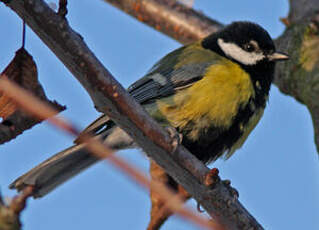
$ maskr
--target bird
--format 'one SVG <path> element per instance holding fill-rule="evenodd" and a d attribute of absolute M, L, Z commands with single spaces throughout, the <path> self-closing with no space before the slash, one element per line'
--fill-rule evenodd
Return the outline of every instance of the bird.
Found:
<path fill-rule="evenodd" d="M 181 143 L 195 156 L 204 163 L 207 164 L 219 158 L 229 159 L 237 149 L 241 147 L 262 116 L 267 103 L 271 84 L 274 78 L 275 62 L 287 60 L 289 56 L 281 52 L 277 52 L 273 41 L 268 32 L 259 25 L 249 21 L 236 21 L 198 41 L 181 47 L 171 52 L 158 61 L 145 75 L 134 83 L 127 89 L 130 95 L 160 124 L 165 127 L 172 127 L 182 136 Z M 10 185 L 11 189 L 21 190 L 30 185 L 35 187 L 33 195 L 36 198 L 44 196 L 69 179 L 88 167 L 96 163 L 99 159 L 90 154 L 77 139 L 74 145 L 58 153 L 21 176 Z M 137 147 L 133 139 L 120 128 L 106 115 L 102 115 L 85 129 L 82 133 L 92 133 L 102 139 L 104 143 L 114 150 L 118 150 Z"/>

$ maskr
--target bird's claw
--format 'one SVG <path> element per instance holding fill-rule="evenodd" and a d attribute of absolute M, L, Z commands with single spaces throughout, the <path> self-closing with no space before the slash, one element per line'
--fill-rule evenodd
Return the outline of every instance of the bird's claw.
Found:
<path fill-rule="evenodd" d="M 172 140 L 172 144 L 171 142 L 173 148 L 173 152 L 175 152 L 179 144 L 181 144 L 183 138 L 182 134 L 181 134 L 173 127 L 170 126 L 166 127 L 166 129 L 169 135 Z"/>

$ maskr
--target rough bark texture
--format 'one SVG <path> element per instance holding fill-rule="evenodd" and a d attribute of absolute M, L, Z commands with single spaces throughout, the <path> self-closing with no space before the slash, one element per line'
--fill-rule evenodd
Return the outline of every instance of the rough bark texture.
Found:
<path fill-rule="evenodd" d="M 317 150 L 319 153 L 319 68 L 319 0 L 305 0 L 301 1 L 295 0 L 290 1 L 291 7 L 289 15 L 287 19 L 288 23 L 288 26 L 282 36 L 281 36 L 276 40 L 276 44 L 279 49 L 285 51 L 290 54 L 291 59 L 290 61 L 277 66 L 275 79 L 275 83 L 282 92 L 293 97 L 301 103 L 306 105 L 312 117 L 315 134 L 315 142 L 317 146 Z"/>

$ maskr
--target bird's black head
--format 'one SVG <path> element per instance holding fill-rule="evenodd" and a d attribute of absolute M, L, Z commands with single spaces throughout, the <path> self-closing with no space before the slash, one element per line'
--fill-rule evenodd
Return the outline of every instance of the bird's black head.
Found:
<path fill-rule="evenodd" d="M 280 60 L 284 60 L 288 58 L 288 56 L 280 53 L 276 53 L 275 46 L 272 39 L 266 30 L 265 30 L 260 26 L 254 23 L 248 22 L 234 22 L 226 27 L 222 30 L 207 37 L 203 39 L 202 44 L 204 48 L 210 49 L 217 53 L 230 59 L 244 66 L 250 66 L 257 65 L 263 62 L 263 64 Z"/>
<path fill-rule="evenodd" d="M 252 81 L 256 93 L 255 104 L 265 106 L 265 95 L 268 95 L 271 83 L 273 81 L 275 65 L 275 61 L 284 60 L 288 59 L 288 56 L 282 53 L 276 52 L 274 43 L 267 31 L 257 24 L 249 22 L 234 22 L 218 32 L 210 35 L 202 40 L 202 45 L 204 48 L 209 49 L 239 64 L 249 75 Z"/>

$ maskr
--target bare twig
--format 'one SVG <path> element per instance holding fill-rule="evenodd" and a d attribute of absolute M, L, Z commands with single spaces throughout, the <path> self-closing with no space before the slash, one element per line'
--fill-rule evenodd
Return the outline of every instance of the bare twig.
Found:
<path fill-rule="evenodd" d="M 41 0 L 26 0 L 24 1 L 12 1 L 6 4 L 21 17 L 25 17 L 26 22 L 29 26 L 57 56 L 67 67 L 86 89 L 94 102 L 97 109 L 107 114 L 127 133 L 134 139 L 139 146 L 193 196 L 211 216 L 227 229 L 262 229 L 261 225 L 255 220 L 233 195 L 230 188 L 221 182 L 216 183 L 213 188 L 207 187 L 202 183 L 209 170 L 206 166 L 192 155 L 182 146 L 178 146 L 172 155 L 174 148 L 171 144 L 171 139 L 164 129 L 155 122 L 142 108 L 136 101 L 131 98 L 125 90 L 111 75 L 88 48 L 81 37 L 70 28 L 66 20 L 58 16 Z"/>

